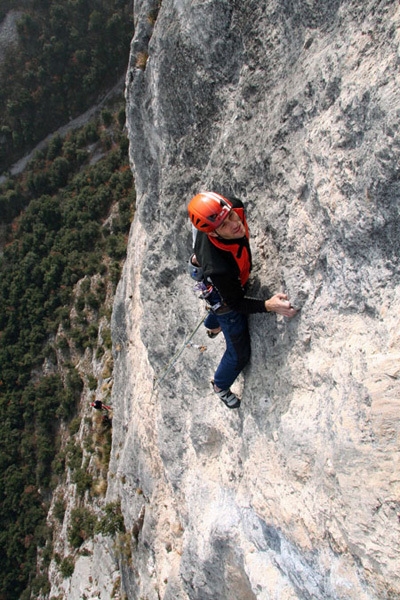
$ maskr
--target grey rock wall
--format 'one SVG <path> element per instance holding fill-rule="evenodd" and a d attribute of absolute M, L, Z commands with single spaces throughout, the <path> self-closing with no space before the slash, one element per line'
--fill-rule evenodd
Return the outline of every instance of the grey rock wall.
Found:
<path fill-rule="evenodd" d="M 121 498 L 127 529 L 132 533 L 132 556 L 119 558 L 126 597 L 169 600 L 278 599 L 392 600 L 400 597 L 399 559 L 400 509 L 399 446 L 399 241 L 400 143 L 399 126 L 400 8 L 397 1 L 278 0 L 145 0 L 135 2 L 135 25 L 126 90 L 131 162 L 136 181 L 138 205 L 130 237 L 128 257 L 114 306 L 114 432 L 108 496 Z M 222 340 L 209 341 L 201 327 L 173 366 L 170 362 L 205 313 L 185 271 L 191 240 L 185 207 L 192 195 L 205 188 L 241 197 L 247 206 L 254 255 L 253 292 L 260 297 L 284 290 L 302 310 L 290 323 L 273 315 L 251 316 L 252 360 L 234 388 L 243 396 L 240 411 L 228 411 L 211 393 L 209 382 L 223 348 Z"/>

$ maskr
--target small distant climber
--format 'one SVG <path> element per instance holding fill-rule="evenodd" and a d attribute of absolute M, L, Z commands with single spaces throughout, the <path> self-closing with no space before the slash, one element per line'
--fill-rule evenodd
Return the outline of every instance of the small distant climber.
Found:
<path fill-rule="evenodd" d="M 97 410 L 103 410 L 110 411 L 111 409 L 111 407 L 104 404 L 99 400 L 95 400 L 95 401 L 91 403 L 91 406 Z"/>
<path fill-rule="evenodd" d="M 204 297 L 210 310 L 204 322 L 209 337 L 213 338 L 222 331 L 226 344 L 226 350 L 215 372 L 212 384 L 214 391 L 229 409 L 239 408 L 241 400 L 229 389 L 250 358 L 250 339 L 248 325 L 248 315 L 254 313 L 274 312 L 288 318 L 294 317 L 297 311 L 291 304 L 286 294 L 278 293 L 266 300 L 252 298 L 247 296 L 245 291 L 252 265 L 252 260 L 249 242 L 249 233 L 243 203 L 235 198 L 227 198 L 215 192 L 202 192 L 192 198 L 188 206 L 189 217 L 195 230 L 194 254 L 190 257 L 189 266 L 192 277 L 201 283 Z"/>

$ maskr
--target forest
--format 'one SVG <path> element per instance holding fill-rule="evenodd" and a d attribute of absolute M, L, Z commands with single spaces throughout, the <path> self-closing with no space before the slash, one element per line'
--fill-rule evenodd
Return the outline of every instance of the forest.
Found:
<path fill-rule="evenodd" d="M 46 547 L 51 558 L 49 542 L 51 535 L 45 524 L 49 495 L 66 469 L 66 459 L 60 448 L 59 431 L 61 423 L 69 424 L 76 416 L 83 383 L 71 359 L 71 353 L 82 353 L 89 349 L 99 354 L 111 343 L 108 337 L 99 342 L 98 322 L 105 310 L 104 303 L 107 285 L 117 286 L 126 249 L 127 237 L 134 208 L 135 194 L 127 157 L 127 141 L 115 114 L 105 110 L 102 121 L 95 126 L 91 123 L 62 140 L 56 137 L 44 152 L 39 152 L 21 177 L 7 182 L 0 191 L 2 223 L 9 222 L 7 238 L 0 261 L 0 405 L 2 416 L 0 423 L 0 540 L 5 551 L 0 558 L 0 598 L 30 598 L 21 594 L 35 571 L 37 547 Z M 90 166 L 84 146 L 97 136 L 97 148 L 101 147 L 106 155 Z M 18 216 L 13 216 L 15 205 L 23 208 Z M 41 367 L 45 362 L 49 373 L 43 376 Z M 104 121 L 109 122 L 111 117 L 114 123 L 105 130 Z M 80 285 L 78 295 L 74 287 L 82 280 L 87 283 Z M 19 198 L 13 206 L 12 198 Z"/>
<path fill-rule="evenodd" d="M 99 328 L 100 319 L 110 319 L 110 308 L 105 301 L 109 289 L 116 290 L 126 252 L 127 239 L 135 205 L 134 184 L 128 161 L 128 143 L 124 129 L 125 122 L 124 99 L 118 97 L 85 126 L 62 137 L 54 134 L 46 148 L 37 152 L 21 175 L 8 178 L 0 189 L 0 442 L 0 599 L 27 600 L 49 592 L 47 569 L 53 554 L 51 526 L 46 521 L 54 489 L 70 470 L 79 495 L 94 492 L 95 483 L 82 466 L 82 451 L 74 436 L 80 424 L 79 403 L 84 382 L 76 367 L 76 356 L 89 352 L 99 357 L 112 347 L 110 332 Z M 1 69 L 0 103 L 1 107 L 1 152 L 3 168 L 55 128 L 88 107 L 100 93 L 123 75 L 132 27 L 129 4 L 121 1 L 70 0 L 66 2 L 35 0 L 29 3 L 18 25 L 23 45 L 20 52 L 8 57 Z M 70 533 L 70 543 L 76 549 L 83 540 L 85 527 L 80 520 Z M 103 427 L 104 446 L 103 465 L 106 469 L 112 431 Z M 118 507 L 106 507 L 105 522 L 112 517 L 119 528 Z M 60 570 L 66 576 L 71 575 L 71 562 L 60 560 Z M 66 447 L 61 442 L 60 430 L 69 431 L 70 439 Z M 86 516 L 92 530 L 106 526 Z M 58 502 L 58 515 L 62 519 L 64 505 Z M 97 382 L 88 374 L 89 387 Z M 1 6 L 2 12 L 9 7 L 5 1 Z"/>
<path fill-rule="evenodd" d="M 3 0 L 0 4 L 0 17 L 4 16 L 9 8 L 17 9 L 21 6 L 23 11 L 17 25 L 20 40 L 17 48 L 12 47 L 0 67 L 0 172 L 4 171 L 20 157 L 62 124 L 82 113 L 94 103 L 101 92 L 109 89 L 122 75 L 128 59 L 129 44 L 133 33 L 132 14 L 132 1 L 122 0 L 33 0 L 29 2 L 8 2 Z"/>

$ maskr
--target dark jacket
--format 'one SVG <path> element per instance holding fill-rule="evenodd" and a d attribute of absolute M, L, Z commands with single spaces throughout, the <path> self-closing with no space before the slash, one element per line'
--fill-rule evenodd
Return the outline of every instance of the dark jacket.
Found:
<path fill-rule="evenodd" d="M 245 287 L 251 267 L 251 252 L 247 235 L 239 240 L 227 240 L 211 238 L 203 232 L 198 231 L 194 248 L 195 255 L 203 270 L 204 277 L 210 281 L 218 291 L 225 303 L 234 310 L 246 314 L 266 312 L 264 301 L 245 296 Z M 247 228 L 243 204 L 240 200 L 233 198 L 227 198 L 233 204 L 233 208 L 237 213 Z M 212 243 L 214 239 L 218 243 Z"/>

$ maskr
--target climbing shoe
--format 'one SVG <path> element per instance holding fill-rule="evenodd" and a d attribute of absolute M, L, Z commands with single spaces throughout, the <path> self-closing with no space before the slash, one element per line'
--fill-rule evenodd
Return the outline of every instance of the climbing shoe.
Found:
<path fill-rule="evenodd" d="M 240 407 L 241 401 L 230 389 L 218 391 L 216 390 L 214 382 L 212 381 L 213 390 L 219 397 L 228 408 L 232 409 Z"/>
<path fill-rule="evenodd" d="M 218 336 L 221 331 L 221 328 L 218 332 L 214 332 L 210 330 L 207 330 L 207 334 L 210 339 L 213 339 Z"/>

